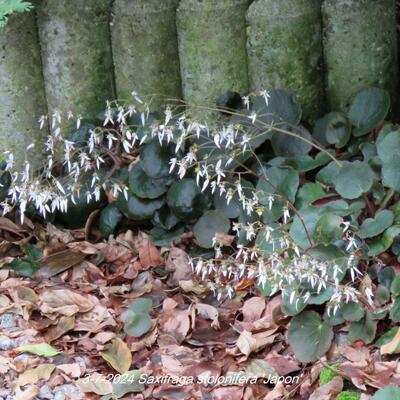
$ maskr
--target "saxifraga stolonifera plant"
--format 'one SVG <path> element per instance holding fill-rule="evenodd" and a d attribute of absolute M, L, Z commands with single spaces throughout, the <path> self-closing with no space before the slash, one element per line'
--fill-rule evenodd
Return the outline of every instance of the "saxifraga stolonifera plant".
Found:
<path fill-rule="evenodd" d="M 198 120 L 188 117 L 182 104 L 172 101 L 159 119 L 149 112 L 150 102 L 146 103 L 134 92 L 129 103 L 108 102 L 103 118 L 102 126 L 89 125 L 69 112 L 64 116 L 57 112 L 50 116 L 42 116 L 39 121 L 41 127 L 49 125 L 51 133 L 44 145 L 48 165 L 38 171 L 26 160 L 22 171 L 14 171 L 14 156 L 6 151 L 3 178 L 7 183 L 7 192 L 1 204 L 4 215 L 15 209 L 23 222 L 27 208 L 34 207 L 43 218 L 55 212 L 64 213 L 82 197 L 89 203 L 99 201 L 104 191 L 127 206 L 130 187 L 119 174 L 122 165 L 128 165 L 129 172 L 138 164 L 143 146 L 156 143 L 158 152 L 162 152 L 169 177 L 156 177 L 150 182 L 151 190 L 172 177 L 179 183 L 190 177 L 196 183 L 199 196 L 206 195 L 215 199 L 214 207 L 225 211 L 223 218 L 202 205 L 207 201 L 200 201 L 198 207 L 204 214 L 194 226 L 196 239 L 206 235 L 205 241 L 211 241 L 212 255 L 190 257 L 190 263 L 194 272 L 219 297 L 233 297 L 238 283 L 245 278 L 254 280 L 265 296 L 281 291 L 287 308 L 303 309 L 310 299 L 327 301 L 329 313 L 335 313 L 342 303 L 357 302 L 362 298 L 372 302 L 372 289 L 364 285 L 361 293 L 356 284 L 362 274 L 358 268 L 361 254 L 362 240 L 351 232 L 350 223 L 330 213 L 312 235 L 294 204 L 293 187 L 299 187 L 299 175 L 289 168 L 267 164 L 256 150 L 266 142 L 271 142 L 274 148 L 282 148 L 284 142 L 290 146 L 318 150 L 326 160 L 341 164 L 329 151 L 323 150 L 300 125 L 301 109 L 288 92 L 278 90 L 242 97 L 242 110 L 219 109 L 229 116 L 224 119 L 215 116 L 217 109 L 190 106 L 219 122 L 208 125 L 206 118 Z M 65 135 L 61 126 L 66 120 L 71 121 L 76 127 L 74 135 Z M 297 229 L 307 242 L 307 246 L 301 246 L 294 240 L 292 232 Z M 335 241 L 335 251 L 331 251 L 330 241 Z M 29 145 L 27 154 L 33 149 Z"/>

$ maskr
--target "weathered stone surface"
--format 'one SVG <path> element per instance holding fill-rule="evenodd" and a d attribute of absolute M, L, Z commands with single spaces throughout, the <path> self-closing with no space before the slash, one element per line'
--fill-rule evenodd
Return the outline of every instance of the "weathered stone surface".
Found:
<path fill-rule="evenodd" d="M 71 111 L 85 118 L 92 118 L 98 113 L 105 108 L 105 100 L 113 98 L 112 83 L 112 60 L 110 40 L 109 24 L 111 0 L 42 0 L 38 9 L 38 18 L 39 34 L 41 43 L 46 94 L 49 111 L 59 110 L 63 112 Z"/>
<path fill-rule="evenodd" d="M 255 0 L 249 8 L 247 18 L 249 26 L 247 48 L 249 60 L 249 77 L 251 90 L 267 89 L 287 89 L 299 96 L 303 110 L 303 117 L 307 120 L 313 120 L 319 116 L 323 110 L 324 97 L 323 82 L 323 71 L 321 66 L 322 56 L 322 33 L 320 7 L 320 0 Z"/>
<path fill-rule="evenodd" d="M 132 91 L 136 91 L 139 96 L 151 101 L 151 110 L 158 110 L 164 106 L 167 98 L 181 99 L 181 86 L 176 27 L 176 10 L 179 0 L 115 0 L 113 9 L 112 32 L 113 54 L 118 99 L 129 101 Z"/>
<path fill-rule="evenodd" d="M 183 91 L 185 100 L 190 104 L 214 107 L 219 96 L 229 90 L 236 91 L 242 94 L 247 94 L 248 90 L 247 60 L 246 47 L 246 28 L 245 15 L 249 1 L 245 0 L 182 0 L 177 11 L 177 19 L 179 50 Z M 195 114 L 200 117 L 208 114 L 205 112 L 201 112 L 197 109 Z"/>
<path fill-rule="evenodd" d="M 327 72 L 327 94 L 331 109 L 342 109 L 347 108 L 353 97 L 363 88 L 373 86 L 384 88 L 390 91 L 393 97 L 397 91 L 398 69 L 395 0 L 325 0 L 322 8 L 324 31 L 324 49 Z"/>
<path fill-rule="evenodd" d="M 37 149 L 30 153 L 36 165 L 40 162 L 40 145 L 47 134 L 46 130 L 39 130 L 38 118 L 46 112 L 43 81 L 41 66 L 40 53 L 34 14 L 30 13 L 11 15 L 7 25 L 0 29 L 0 152 L 11 150 L 14 154 L 17 167 L 21 165 L 25 158 L 25 148 L 33 142 Z"/>

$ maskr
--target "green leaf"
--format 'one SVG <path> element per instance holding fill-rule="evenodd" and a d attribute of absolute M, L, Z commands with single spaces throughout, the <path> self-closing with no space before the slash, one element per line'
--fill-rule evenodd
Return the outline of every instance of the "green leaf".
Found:
<path fill-rule="evenodd" d="M 400 275 L 396 275 L 391 284 L 390 290 L 391 292 L 394 296 L 400 296 Z"/>
<path fill-rule="evenodd" d="M 153 244 L 160 247 L 167 246 L 172 246 L 175 242 L 179 241 L 181 237 L 184 232 L 184 227 L 179 226 L 174 228 L 170 230 L 167 230 L 161 227 L 156 226 L 151 229 L 149 233 Z"/>
<path fill-rule="evenodd" d="M 374 238 L 368 241 L 367 242 L 369 248 L 368 255 L 372 257 L 378 256 L 380 254 L 388 250 L 393 243 L 394 239 L 400 234 L 400 225 L 393 225 L 386 230 L 381 236 Z"/>
<path fill-rule="evenodd" d="M 336 240 L 340 239 L 343 235 L 343 230 L 341 227 L 343 220 L 342 218 L 332 213 L 324 213 L 319 219 L 315 226 L 313 234 L 313 239 L 315 243 L 323 244 L 328 245 Z"/>
<path fill-rule="evenodd" d="M 323 190 L 321 186 L 315 183 L 307 183 L 299 188 L 296 198 L 296 202 L 295 205 L 298 210 L 304 208 L 308 207 L 316 200 L 324 198 L 329 195 Z"/>
<path fill-rule="evenodd" d="M 290 300 L 290 295 L 289 290 L 285 290 L 282 294 L 281 303 L 281 311 L 285 314 L 289 316 L 295 316 L 299 314 L 304 310 L 307 305 L 304 300 L 303 298 L 297 299 L 295 299 L 295 301 L 291 303 Z"/>
<path fill-rule="evenodd" d="M 172 213 L 168 206 L 164 206 L 160 209 L 155 211 L 152 221 L 153 226 L 159 227 L 164 229 L 165 230 L 169 230 L 176 226 L 179 222 L 180 221 L 175 214 Z"/>
<path fill-rule="evenodd" d="M 399 296 L 394 299 L 394 303 L 390 311 L 390 315 L 389 313 L 391 320 L 395 323 L 399 323 L 400 321 L 400 296 Z"/>
<path fill-rule="evenodd" d="M 167 144 L 160 145 L 158 141 L 155 140 L 148 144 L 145 145 L 141 153 L 141 165 L 146 175 L 153 178 L 167 177 L 169 174 L 170 165 L 169 162 L 174 156 L 174 146 L 171 144 L 167 145 Z"/>
<path fill-rule="evenodd" d="M 167 192 L 167 201 L 168 205 L 177 217 L 184 220 L 187 219 L 192 220 L 200 217 L 209 206 L 209 201 L 206 195 L 201 192 L 194 179 L 185 178 L 174 183 Z"/>
<path fill-rule="evenodd" d="M 16 258 L 10 263 L 6 265 L 6 267 L 15 271 L 20 275 L 30 277 L 39 269 L 39 265 L 37 263 L 33 263 L 29 261 L 24 261 L 19 258 Z"/>
<path fill-rule="evenodd" d="M 39 356 L 46 357 L 53 357 L 61 353 L 55 349 L 55 348 L 50 345 L 46 343 L 39 343 L 35 344 L 29 344 L 21 346 L 16 349 L 16 351 L 21 352 L 27 352 L 35 354 Z"/>
<path fill-rule="evenodd" d="M 366 344 L 371 343 L 375 338 L 377 326 L 377 321 L 373 319 L 371 312 L 366 312 L 365 316 L 359 321 L 351 323 L 348 337 L 351 342 L 355 342 L 357 340 L 362 340 Z"/>
<path fill-rule="evenodd" d="M 375 343 L 376 346 L 381 347 L 391 342 L 398 332 L 399 328 L 400 327 L 394 327 L 379 337 Z"/>
<path fill-rule="evenodd" d="M 152 325 L 152 321 L 149 314 L 152 308 L 152 301 L 153 300 L 149 299 L 142 298 L 133 300 L 129 305 L 127 310 L 121 315 L 121 320 L 125 323 L 124 330 L 128 335 L 135 337 L 139 337 L 145 334 L 151 329 Z"/>
<path fill-rule="evenodd" d="M 268 197 L 275 194 L 279 195 L 291 202 L 294 202 L 296 193 L 299 185 L 299 176 L 298 172 L 292 169 L 287 169 L 276 167 L 272 167 L 268 168 L 264 168 L 256 186 L 257 194 L 259 197 L 259 202 L 266 206 L 270 203 Z"/>
<path fill-rule="evenodd" d="M 257 287 L 260 292 L 263 296 L 268 297 L 272 294 L 272 288 L 271 283 L 267 280 L 264 284 L 264 285 L 261 284 L 257 285 Z"/>
<path fill-rule="evenodd" d="M 387 303 L 390 299 L 390 292 L 388 288 L 383 285 L 378 285 L 376 292 L 376 299 L 379 305 L 381 305 L 381 306 Z"/>
<path fill-rule="evenodd" d="M 297 215 L 295 216 L 289 232 L 291 237 L 300 248 L 306 249 L 311 246 L 311 244 L 308 239 L 306 231 L 304 227 L 305 226 L 309 235 L 312 237 L 317 223 L 323 211 L 323 209 L 319 207 L 309 207 L 309 208 L 299 211 L 300 217 Z M 300 216 L 302 219 L 301 221 Z"/>
<path fill-rule="evenodd" d="M 324 367 L 321 371 L 319 377 L 319 382 L 321 386 L 326 384 L 330 382 L 336 375 L 331 369 Z"/>
<path fill-rule="evenodd" d="M 299 155 L 290 158 L 286 158 L 282 165 L 283 166 L 287 166 L 292 168 L 300 172 L 307 172 L 313 170 L 322 166 L 330 162 L 333 159 L 325 152 L 318 152 L 314 158 L 309 155 Z"/>
<path fill-rule="evenodd" d="M 167 176 L 165 177 L 155 178 L 148 176 L 145 172 L 142 167 L 142 163 L 136 163 L 132 168 L 129 174 L 129 188 L 130 192 L 141 198 L 148 199 L 154 199 L 159 197 L 167 192 L 169 183 L 171 182 L 171 177 Z"/>
<path fill-rule="evenodd" d="M 397 191 L 400 191 L 400 174 L 398 173 L 400 169 L 400 156 L 394 156 L 387 162 L 383 163 L 382 168 L 382 181 L 384 186 L 391 188 Z"/>
<path fill-rule="evenodd" d="M 344 391 L 340 393 L 339 393 L 335 400 L 358 400 L 361 398 L 361 394 L 360 392 L 348 391 Z"/>
<path fill-rule="evenodd" d="M 288 340 L 295 353 L 296 358 L 305 363 L 316 361 L 328 351 L 331 345 L 333 337 L 333 332 L 332 327 L 324 321 L 321 321 L 320 315 L 314 311 L 305 311 L 294 317 L 291 322 L 288 333 Z"/>
<path fill-rule="evenodd" d="M 266 258 L 270 256 L 275 253 L 280 253 L 286 249 L 283 243 L 280 239 L 282 238 L 282 231 L 278 224 L 271 223 L 273 224 L 269 224 L 268 228 L 273 229 L 272 233 L 266 228 L 262 228 L 258 231 L 256 240 L 255 244 L 258 251 L 262 257 Z M 266 239 L 268 234 L 268 240 Z"/>
<path fill-rule="evenodd" d="M 202 217 L 196 223 L 193 228 L 193 232 L 196 239 L 198 245 L 204 248 L 213 248 L 213 239 L 216 233 L 227 234 L 230 228 L 230 221 L 224 214 L 217 210 L 212 210 L 204 213 Z"/>
<path fill-rule="evenodd" d="M 314 126 L 313 135 L 316 140 L 324 146 L 330 144 L 334 144 L 338 148 L 344 147 L 350 138 L 351 132 L 351 125 L 346 117 L 342 114 L 338 112 L 331 112 L 326 115 L 322 118 L 316 121 Z"/>
<path fill-rule="evenodd" d="M 377 213 L 374 218 L 367 218 L 360 227 L 359 237 L 364 238 L 370 238 L 378 235 L 385 231 L 385 230 L 391 226 L 394 220 L 394 215 L 392 211 L 388 210 L 382 210 Z"/>
<path fill-rule="evenodd" d="M 390 97 L 389 93 L 382 89 L 378 88 L 368 88 L 357 94 L 351 105 L 348 116 L 350 121 L 354 127 L 353 131 L 353 135 L 357 137 L 362 136 L 368 133 L 383 122 L 390 108 Z"/>
<path fill-rule="evenodd" d="M 134 220 L 140 221 L 147 220 L 152 218 L 156 210 L 160 209 L 164 205 L 165 201 L 164 197 L 152 200 L 148 199 L 142 199 L 132 194 L 129 195 L 128 202 L 125 198 L 121 193 L 117 199 L 116 204 L 120 211 L 128 218 Z"/>
<path fill-rule="evenodd" d="M 379 272 L 378 277 L 378 281 L 388 289 L 390 289 L 392 282 L 395 277 L 395 272 L 393 268 L 389 266 L 390 267 L 385 267 L 383 270 Z"/>
<path fill-rule="evenodd" d="M 113 233 L 116 227 L 121 220 L 122 219 L 122 215 L 118 208 L 115 204 L 110 204 L 102 210 L 100 215 L 99 222 L 99 228 L 103 236 L 106 237 Z"/>
<path fill-rule="evenodd" d="M 286 132 L 278 131 L 274 132 L 272 136 L 271 141 L 272 147 L 276 156 L 289 157 L 294 157 L 304 155 L 310 152 L 312 148 L 312 137 L 308 130 L 302 126 L 283 125 L 279 127 Z"/>
<path fill-rule="evenodd" d="M 381 133 L 378 140 L 376 145 L 377 151 L 379 157 L 383 163 L 390 163 L 393 157 L 399 157 L 400 151 L 400 131 L 396 130 L 397 131 L 390 132 L 382 138 Z"/>
<path fill-rule="evenodd" d="M 139 298 L 134 300 L 129 304 L 128 309 L 138 314 L 142 314 L 151 312 L 152 308 L 152 300 L 147 298 Z"/>
<path fill-rule="evenodd" d="M 112 393 L 118 398 L 122 397 L 128 393 L 135 393 L 142 392 L 146 389 L 143 383 L 140 383 L 141 376 L 143 376 L 144 372 L 140 370 L 132 370 L 125 372 L 118 380 L 117 376 L 113 379 L 112 388 Z"/>
<path fill-rule="evenodd" d="M 347 199 L 355 199 L 359 197 L 370 190 L 374 181 L 374 174 L 369 165 L 363 162 L 359 161 L 350 162 L 346 161 L 342 161 L 342 165 L 339 169 L 338 174 L 334 180 L 335 190 L 343 197 Z"/>
<path fill-rule="evenodd" d="M 243 207 L 237 191 L 237 186 L 239 183 L 239 181 L 235 180 L 231 180 L 227 179 L 226 189 L 229 190 L 230 189 L 234 191 L 234 195 L 228 205 L 224 193 L 222 196 L 219 192 L 215 192 L 213 197 L 213 201 L 215 208 L 223 213 L 227 217 L 231 219 L 239 217 L 239 216 L 243 210 Z M 243 178 L 240 180 L 240 186 L 241 184 L 243 194 L 247 197 L 251 197 L 254 191 L 254 185 L 250 182 Z"/>
<path fill-rule="evenodd" d="M 258 96 L 254 98 L 252 106 L 252 111 L 256 112 L 257 118 L 267 125 L 278 124 L 282 122 L 285 122 L 292 125 L 296 125 L 300 122 L 302 114 L 301 106 L 297 97 L 288 91 L 279 89 L 274 89 L 269 91 L 268 106 L 266 103 L 264 96 Z"/>
<path fill-rule="evenodd" d="M 351 302 L 352 303 L 347 303 L 343 305 L 341 309 L 343 317 L 346 321 L 356 322 L 361 320 L 364 316 L 365 314 L 364 310 L 360 304 L 359 303 Z"/>
<path fill-rule="evenodd" d="M 371 400 L 400 400 L 400 387 L 397 386 L 392 384 L 378 390 L 372 398 Z"/>
<path fill-rule="evenodd" d="M 339 172 L 340 167 L 339 166 L 336 162 L 333 161 L 319 171 L 316 176 L 316 180 L 327 186 L 334 186 L 334 183 L 335 179 Z"/>

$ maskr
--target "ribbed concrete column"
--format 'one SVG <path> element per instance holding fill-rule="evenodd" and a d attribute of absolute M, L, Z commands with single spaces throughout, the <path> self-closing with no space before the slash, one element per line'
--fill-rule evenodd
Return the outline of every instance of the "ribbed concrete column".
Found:
<path fill-rule="evenodd" d="M 303 118 L 310 121 L 314 120 L 323 113 L 324 100 L 322 58 L 322 35 L 320 5 L 320 0 L 255 0 L 249 8 L 247 18 L 249 26 L 247 48 L 249 59 L 249 77 L 251 90 L 266 89 L 286 89 L 291 91 L 299 97 L 303 108 Z"/>
<path fill-rule="evenodd" d="M 56 109 L 65 112 L 70 111 L 88 118 L 92 118 L 105 108 L 105 100 L 113 98 L 112 83 L 112 61 L 110 41 L 109 23 L 111 0 L 42 0 L 38 9 L 38 22 L 42 53 L 47 101 L 50 113 Z"/>
<path fill-rule="evenodd" d="M 29 153 L 35 162 L 36 166 L 40 164 L 40 155 L 41 143 L 47 134 L 46 129 L 39 130 L 38 118 L 46 112 L 43 79 L 41 67 L 40 53 L 34 12 L 11 15 L 7 25 L 0 29 L 0 151 L 9 150 L 13 152 L 17 163 L 20 167 L 25 157 L 25 148 L 33 142 L 37 148 Z"/>
<path fill-rule="evenodd" d="M 330 105 L 333 110 L 346 108 L 358 91 L 369 86 L 377 86 L 389 90 L 393 96 L 397 92 L 398 70 L 395 0 L 324 0 L 322 9 L 324 29 L 324 49 L 327 74 L 327 94 Z"/>
<path fill-rule="evenodd" d="M 247 94 L 248 88 L 246 43 L 246 30 L 245 15 L 249 1 L 245 0 L 181 0 L 177 13 L 177 22 L 182 81 L 184 97 L 187 102 L 197 105 L 204 105 L 214 107 L 219 96 L 229 90 L 237 91 L 242 94 Z M 195 111 L 196 116 L 201 116 L 208 113 Z"/>
<path fill-rule="evenodd" d="M 113 54 L 118 99 L 130 100 L 132 91 L 136 91 L 139 95 L 147 100 L 152 98 L 151 109 L 158 110 L 164 107 L 166 103 L 166 98 L 181 99 L 181 86 L 176 27 L 176 10 L 179 0 L 115 0 L 113 10 L 112 32 Z"/>

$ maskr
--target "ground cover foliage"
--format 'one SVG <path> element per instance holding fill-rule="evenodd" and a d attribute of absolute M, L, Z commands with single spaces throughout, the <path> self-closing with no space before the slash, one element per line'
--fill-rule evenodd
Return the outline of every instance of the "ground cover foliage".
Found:
<path fill-rule="evenodd" d="M 27 162 L 23 172 L 13 172 L 11 155 L 5 159 L 1 176 L 3 209 L 8 211 L 0 220 L 2 263 L 0 278 L 3 332 L 0 341 L 4 393 L 26 399 L 41 396 L 64 385 L 94 396 L 126 398 L 245 399 L 358 399 L 399 397 L 400 371 L 396 360 L 400 347 L 398 324 L 400 317 L 399 236 L 400 232 L 399 127 L 389 120 L 390 98 L 384 90 L 369 87 L 356 95 L 347 113 L 332 111 L 311 125 L 302 122 L 302 107 L 295 95 L 280 89 L 243 97 L 233 92 L 225 93 L 218 101 L 219 110 L 207 110 L 210 124 L 184 116 L 180 103 L 170 105 L 161 116 L 149 113 L 147 104 L 134 94 L 131 104 L 110 103 L 96 122 L 69 116 L 73 127 L 64 137 L 58 126 L 65 117 L 58 114 L 41 118 L 41 125 L 50 124 L 52 132 L 47 143 L 48 168 L 35 175 Z M 167 382 L 142 384 L 139 377 L 144 373 L 150 376 L 255 378 L 244 384 L 205 385 L 197 381 L 180 385 Z M 299 380 L 279 382 L 277 376 Z M 62 163 L 57 163 L 57 153 L 62 153 Z M 113 374 L 123 374 L 124 383 Z"/>

